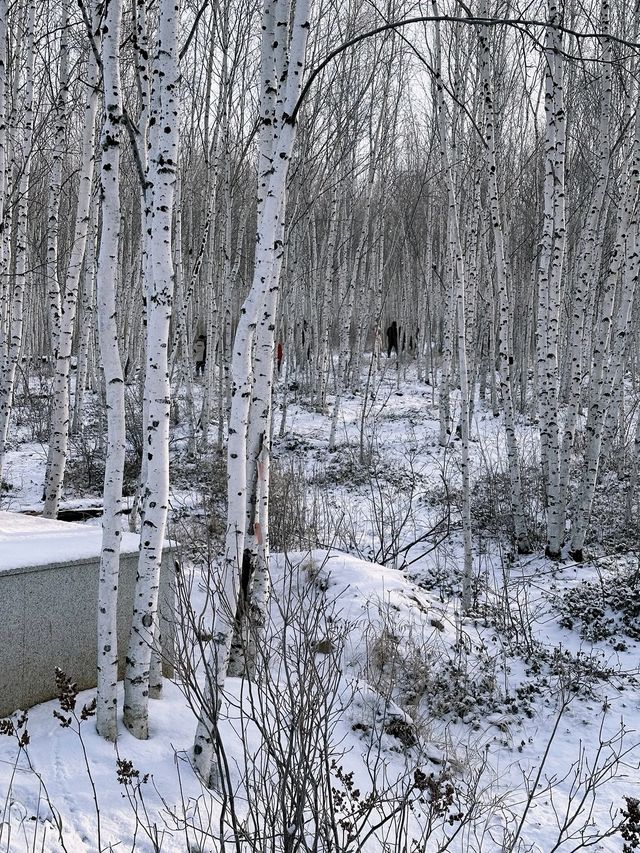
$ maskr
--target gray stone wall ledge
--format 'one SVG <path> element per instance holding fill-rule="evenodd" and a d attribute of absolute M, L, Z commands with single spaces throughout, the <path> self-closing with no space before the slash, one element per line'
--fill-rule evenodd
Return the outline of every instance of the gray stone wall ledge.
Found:
<path fill-rule="evenodd" d="M 11 513 L 0 512 L 0 717 L 56 697 L 54 675 L 57 665 L 82 689 L 95 688 L 97 673 L 97 610 L 101 540 L 101 528 L 24 516 L 16 519 Z M 138 561 L 138 535 L 125 533 L 121 551 L 117 618 L 119 678 L 123 677 L 128 638 L 131 622 Z M 163 552 L 159 592 L 160 634 L 164 675 L 173 675 L 175 617 L 174 552 L 170 545 Z"/>

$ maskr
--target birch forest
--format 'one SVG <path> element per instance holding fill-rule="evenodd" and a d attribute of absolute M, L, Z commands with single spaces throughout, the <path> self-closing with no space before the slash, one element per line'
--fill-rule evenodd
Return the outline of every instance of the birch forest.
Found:
<path fill-rule="evenodd" d="M 640 624 L 640 177 L 640 3 L 633 0 L 41 0 L 0 0 L 0 510 L 101 528 L 95 620 L 97 687 L 79 693 L 73 671 L 56 673 L 60 704 L 0 720 L 0 792 L 0 851 L 157 851 L 261 853 L 511 853 L 592 850 L 632 853 L 640 844 Z M 136 537 L 137 568 L 126 648 L 118 640 L 118 593 L 124 543 Z M 20 772 L 39 783 L 36 807 L 19 790 Z M 160 578 L 170 575 L 171 602 Z"/>

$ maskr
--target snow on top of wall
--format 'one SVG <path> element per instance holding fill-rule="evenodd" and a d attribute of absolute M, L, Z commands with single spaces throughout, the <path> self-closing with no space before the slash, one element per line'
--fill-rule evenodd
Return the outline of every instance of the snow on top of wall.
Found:
<path fill-rule="evenodd" d="M 59 562 L 65 563 L 85 559 L 94 559 L 99 557 L 101 549 L 102 532 L 99 527 L 92 527 L 76 523 L 58 521 L 4 511 L 0 511 L 0 572 L 30 566 L 46 565 Z M 131 533 L 123 533 L 121 551 L 125 553 L 137 552 L 139 545 L 139 537 Z"/>

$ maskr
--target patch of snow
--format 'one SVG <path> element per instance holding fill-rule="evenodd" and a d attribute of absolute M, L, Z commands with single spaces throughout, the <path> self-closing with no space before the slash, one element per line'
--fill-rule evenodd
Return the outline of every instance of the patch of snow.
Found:
<path fill-rule="evenodd" d="M 76 523 L 53 520 L 10 512 L 0 511 L 0 572 L 24 567 L 46 565 L 55 563 L 98 558 L 101 551 L 102 534 L 100 529 Z M 121 553 L 135 553 L 139 546 L 139 538 L 136 534 L 122 533 Z"/>

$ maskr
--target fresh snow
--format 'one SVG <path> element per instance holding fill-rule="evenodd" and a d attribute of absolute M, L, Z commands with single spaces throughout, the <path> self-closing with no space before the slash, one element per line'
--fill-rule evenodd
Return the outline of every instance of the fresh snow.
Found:
<path fill-rule="evenodd" d="M 289 694 L 281 653 L 282 636 L 287 636 L 297 660 L 308 654 L 333 691 L 331 742 L 342 779 L 353 772 L 353 784 L 365 794 L 371 790 L 373 773 L 379 791 L 399 792 L 419 769 L 428 778 L 450 783 L 463 801 L 478 807 L 477 821 L 454 837 L 447 849 L 459 853 L 603 851 L 621 853 L 624 840 L 617 834 L 598 842 L 595 837 L 618 819 L 626 797 L 640 798 L 640 691 L 638 683 L 640 644 L 635 640 L 586 642 L 574 628 L 562 627 L 557 605 L 566 591 L 609 570 L 604 564 L 551 564 L 539 555 L 518 559 L 503 553 L 491 537 L 474 532 L 475 572 L 482 581 L 474 616 L 462 617 L 457 594 L 462 553 L 454 499 L 451 528 L 411 545 L 442 517 L 443 503 L 433 497 L 445 477 L 453 489 L 459 474 L 456 442 L 445 451 L 437 445 L 438 423 L 429 388 L 403 376 L 399 391 L 390 369 L 380 377 L 373 408 L 365 420 L 366 445 L 385 474 L 377 482 L 387 513 L 402 509 L 408 481 L 407 453 L 414 475 L 412 520 L 399 534 L 407 566 L 379 565 L 363 557 L 382 552 L 379 526 L 371 513 L 371 480 L 358 478 L 357 455 L 363 396 L 344 398 L 337 451 L 327 453 L 329 417 L 290 400 L 285 437 L 275 440 L 274 459 L 303 472 L 327 522 L 341 524 L 339 537 L 318 531 L 326 547 L 272 555 L 273 600 L 267 645 L 272 682 L 265 694 L 240 679 L 229 679 L 221 731 L 238 814 L 243 821 L 261 792 L 246 787 L 247 765 L 255 774 L 265 763 L 264 736 L 277 725 Z M 217 832 L 223 803 L 204 791 L 188 764 L 196 717 L 179 684 L 167 683 L 163 699 L 151 703 L 149 741 L 137 741 L 121 726 L 117 748 L 96 736 L 93 718 L 62 728 L 54 701 L 29 710 L 27 747 L 16 745 L 24 727 L 0 740 L 0 851 L 97 851 L 97 809 L 103 850 L 183 852 L 220 850 L 206 833 Z M 50 522 L 1 513 L 0 518 L 0 565 L 6 566 L 20 546 L 28 560 L 67 546 L 74 552 L 100 540 L 98 526 Z M 477 405 L 472 426 L 473 477 L 486 470 L 500 471 L 505 459 L 501 422 Z M 11 493 L 12 506 L 35 503 L 32 447 L 13 450 L 12 465 L 22 476 Z M 191 604 L 204 629 L 210 626 L 206 566 L 186 561 L 182 569 L 191 586 Z M 292 599 L 315 620 L 301 637 L 284 604 Z M 439 850 L 458 825 L 441 821 L 423 851 Z M 534 458 L 534 431 L 520 424 L 524 456 Z M 183 490 L 172 498 L 183 514 L 199 502 Z M 364 853 L 382 853 L 384 836 L 378 832 L 363 844 Z M 117 780 L 117 760 L 135 773 L 126 785 Z M 78 695 L 77 712 L 94 697 L 92 690 Z M 512 624 L 495 625 L 495 613 L 511 614 Z M 251 717 L 257 707 L 265 716 L 263 732 Z M 62 821 L 63 848 L 54 822 L 56 813 Z M 511 847 L 509 837 L 522 823 L 521 834 Z M 418 834 L 419 806 L 410 827 Z M 344 782 L 334 775 L 335 789 L 344 790 Z"/>
<path fill-rule="evenodd" d="M 0 571 L 88 559 L 97 559 L 100 555 L 102 538 L 100 529 L 72 522 L 64 522 L 10 512 L 0 511 Z M 139 536 L 129 533 L 123 533 L 122 553 L 132 553 L 138 550 Z"/>

